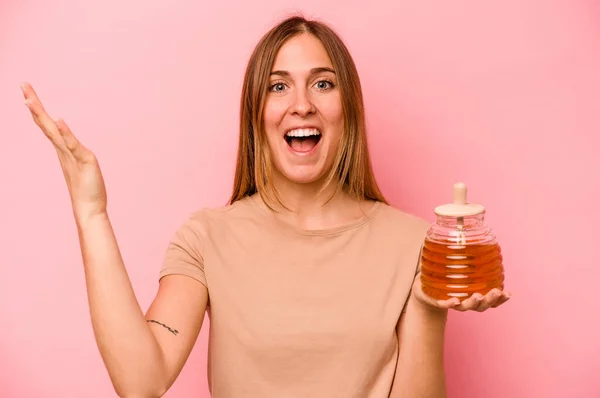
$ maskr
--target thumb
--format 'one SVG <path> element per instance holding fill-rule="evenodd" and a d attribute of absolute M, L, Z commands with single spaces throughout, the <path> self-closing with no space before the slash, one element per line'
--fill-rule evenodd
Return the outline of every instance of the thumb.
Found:
<path fill-rule="evenodd" d="M 66 146 L 73 155 L 75 159 L 82 162 L 87 163 L 91 162 L 93 159 L 90 152 L 85 148 L 72 132 L 69 127 L 63 119 L 58 119 L 55 121 L 61 136 L 62 136 Z"/>
<path fill-rule="evenodd" d="M 424 293 L 420 287 L 413 289 L 413 293 L 418 300 L 425 304 L 435 308 L 442 309 L 449 309 L 457 306 L 461 303 L 459 299 L 454 297 L 455 298 L 450 298 L 445 300 L 441 300 L 433 298 Z"/>

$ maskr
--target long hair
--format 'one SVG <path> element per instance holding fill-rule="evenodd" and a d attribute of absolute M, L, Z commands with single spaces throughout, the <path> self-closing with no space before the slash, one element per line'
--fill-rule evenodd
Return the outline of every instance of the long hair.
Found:
<path fill-rule="evenodd" d="M 359 76 L 354 62 L 347 48 L 339 36 L 328 26 L 321 22 L 306 19 L 301 16 L 293 16 L 282 21 L 263 36 L 255 48 L 249 60 L 244 77 L 240 106 L 240 127 L 237 159 L 233 190 L 230 200 L 231 203 L 258 192 L 268 207 L 275 201 L 281 202 L 271 182 L 272 164 L 263 122 L 263 113 L 268 90 L 269 78 L 277 53 L 284 43 L 291 38 L 303 33 L 310 33 L 322 42 L 336 72 L 341 97 L 344 120 L 344 126 L 339 149 L 325 184 L 335 184 L 334 194 L 341 190 L 357 200 L 367 199 L 387 203 L 376 182 L 372 168 L 367 142 L 363 98 Z"/>

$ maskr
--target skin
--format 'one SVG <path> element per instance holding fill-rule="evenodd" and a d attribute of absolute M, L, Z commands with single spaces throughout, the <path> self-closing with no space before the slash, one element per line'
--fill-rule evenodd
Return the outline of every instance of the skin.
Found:
<path fill-rule="evenodd" d="M 162 278 L 157 294 L 146 314 L 142 312 L 129 280 L 107 212 L 107 195 L 99 164 L 94 154 L 77 139 L 64 121 L 51 119 L 31 85 L 23 83 L 22 88 L 26 104 L 34 121 L 56 150 L 69 192 L 80 241 L 92 324 L 97 344 L 117 394 L 130 397 L 159 397 L 167 391 L 178 376 L 188 357 L 201 329 L 209 294 L 205 287 L 189 277 L 173 275 Z M 355 201 L 340 193 L 323 206 L 331 190 L 322 183 L 331 167 L 343 132 L 343 118 L 339 90 L 331 62 L 321 43 L 311 35 L 304 34 L 291 39 L 283 45 L 275 61 L 264 117 L 267 140 L 275 166 L 274 183 L 288 209 L 278 209 L 278 216 L 300 228 L 313 229 L 334 227 L 362 216 L 369 203 Z M 474 296 L 458 304 L 454 300 L 436 301 L 424 295 L 417 276 L 405 312 L 397 325 L 400 350 L 397 374 L 391 397 L 445 397 L 443 358 L 444 330 L 448 309 L 481 312 L 504 303 L 509 297 L 508 293 L 492 291 L 484 297 Z M 307 156 L 299 156 L 292 153 L 283 137 L 288 129 L 307 124 L 318 127 L 322 134 L 318 149 Z M 324 187 L 322 195 L 316 193 Z"/>
<path fill-rule="evenodd" d="M 304 34 L 287 42 L 280 50 L 275 60 L 271 74 L 269 91 L 264 112 L 264 124 L 269 146 L 276 169 L 276 184 L 281 185 L 286 179 L 289 191 L 294 183 L 296 191 L 304 192 L 320 188 L 326 172 L 331 169 L 335 157 L 337 153 L 344 126 L 343 113 L 337 79 L 333 66 L 321 43 L 311 35 Z M 322 137 L 315 151 L 308 155 L 300 156 L 292 152 L 283 137 L 288 130 L 304 126 L 311 126 L 321 130 Z"/>

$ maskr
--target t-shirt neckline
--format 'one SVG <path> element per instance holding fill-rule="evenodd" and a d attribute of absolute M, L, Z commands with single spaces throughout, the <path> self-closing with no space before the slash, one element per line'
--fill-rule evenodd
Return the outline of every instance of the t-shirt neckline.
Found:
<path fill-rule="evenodd" d="M 335 227 L 319 229 L 305 229 L 297 227 L 279 218 L 269 210 L 264 208 L 251 196 L 248 196 L 241 200 L 246 202 L 262 217 L 282 228 L 301 235 L 312 236 L 323 236 L 336 234 L 359 227 L 368 222 L 380 208 L 381 202 L 378 201 L 374 201 L 373 205 L 359 218 L 350 222 Z"/>

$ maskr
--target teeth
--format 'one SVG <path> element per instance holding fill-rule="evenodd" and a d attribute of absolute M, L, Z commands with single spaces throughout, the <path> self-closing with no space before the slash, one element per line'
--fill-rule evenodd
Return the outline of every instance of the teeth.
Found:
<path fill-rule="evenodd" d="M 319 130 L 317 129 L 295 129 L 290 131 L 285 135 L 288 137 L 301 137 L 316 136 L 321 134 Z"/>

